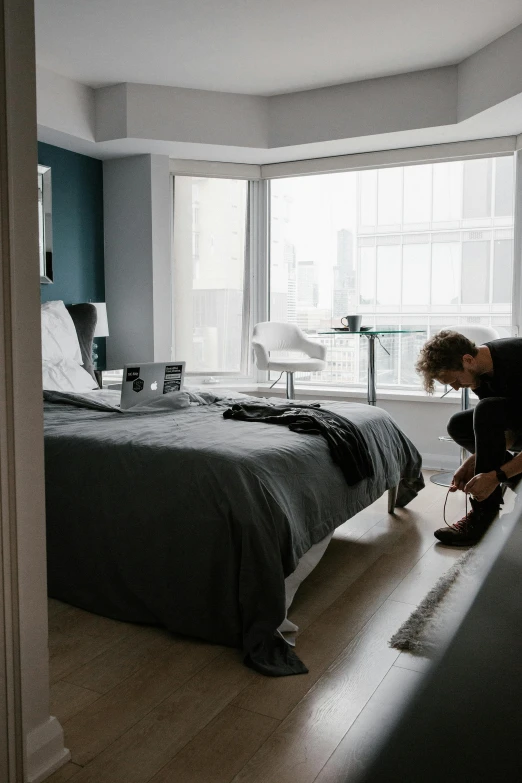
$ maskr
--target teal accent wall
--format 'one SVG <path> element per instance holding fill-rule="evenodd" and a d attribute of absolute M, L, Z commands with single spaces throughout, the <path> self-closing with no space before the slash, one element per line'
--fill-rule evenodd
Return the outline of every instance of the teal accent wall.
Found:
<path fill-rule="evenodd" d="M 67 304 L 94 301 L 105 301 L 104 268 L 103 189 L 103 176 L 102 161 L 43 143 L 38 143 L 38 163 L 51 167 L 53 244 L 53 283 L 41 285 L 41 301 L 62 300 Z M 105 353 L 105 340 L 98 340 L 100 359 Z"/>
<path fill-rule="evenodd" d="M 41 285 L 41 300 L 45 301 L 61 299 L 67 304 L 91 301 L 104 301 L 105 292 L 104 281 L 103 198 L 103 184 L 102 161 L 43 143 L 38 143 L 38 162 L 51 168 L 53 222 L 53 283 Z"/>

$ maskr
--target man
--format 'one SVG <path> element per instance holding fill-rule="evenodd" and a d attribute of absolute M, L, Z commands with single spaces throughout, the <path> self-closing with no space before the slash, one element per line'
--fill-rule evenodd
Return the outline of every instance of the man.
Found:
<path fill-rule="evenodd" d="M 472 454 L 460 467 L 454 475 L 450 491 L 462 490 L 470 495 L 471 510 L 458 522 L 435 531 L 436 538 L 444 544 L 465 546 L 476 543 L 483 535 L 497 515 L 502 501 L 501 483 L 522 472 L 522 453 L 514 457 L 507 449 L 522 432 L 522 339 L 514 338 L 498 339 L 477 347 L 472 341 L 457 332 L 442 331 L 430 339 L 422 349 L 415 369 L 423 376 L 425 389 L 433 394 L 435 380 L 454 389 L 469 388 L 480 398 L 475 408 L 454 414 L 447 425 L 448 432 L 454 441 Z"/>

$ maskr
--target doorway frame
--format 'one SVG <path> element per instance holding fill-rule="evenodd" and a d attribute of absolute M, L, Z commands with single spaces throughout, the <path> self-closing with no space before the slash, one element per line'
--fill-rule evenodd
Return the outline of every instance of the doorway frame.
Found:
<path fill-rule="evenodd" d="M 33 0 L 0 0 L 0 369 L 0 463 L 0 673 L 3 677 L 0 689 L 0 778 L 8 783 L 40 783 L 71 757 L 63 742 L 63 731 L 58 721 L 49 711 L 49 669 L 46 570 L 43 423 L 40 332 L 40 280 L 38 259 L 36 84 L 34 10 Z"/>

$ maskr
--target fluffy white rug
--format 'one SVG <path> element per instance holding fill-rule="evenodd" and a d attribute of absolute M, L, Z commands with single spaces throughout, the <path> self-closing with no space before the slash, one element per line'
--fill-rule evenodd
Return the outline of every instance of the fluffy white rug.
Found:
<path fill-rule="evenodd" d="M 403 651 L 407 651 L 416 655 L 433 658 L 443 648 L 471 604 L 480 585 L 479 576 L 483 569 L 483 559 L 479 550 L 475 548 L 465 552 L 438 581 L 415 610 L 389 641 L 390 646 Z"/>

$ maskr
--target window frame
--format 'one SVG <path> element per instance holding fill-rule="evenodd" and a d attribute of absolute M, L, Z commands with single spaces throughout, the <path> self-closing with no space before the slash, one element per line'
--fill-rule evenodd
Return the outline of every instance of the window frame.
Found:
<path fill-rule="evenodd" d="M 268 266 L 266 243 L 266 236 L 268 228 L 263 231 L 263 226 L 266 222 L 267 182 L 256 178 L 238 176 L 233 168 L 229 174 L 226 168 L 222 174 L 206 174 L 202 171 L 190 172 L 190 167 L 187 173 L 176 173 L 171 170 L 171 263 L 175 265 L 174 246 L 174 215 L 176 199 L 176 176 L 193 177 L 202 176 L 219 179 L 239 179 L 248 182 L 245 236 L 245 272 L 243 282 L 243 297 L 240 371 L 215 371 L 203 373 L 199 371 L 186 371 L 185 376 L 195 380 L 206 381 L 210 378 L 225 378 L 229 380 L 243 382 L 253 382 L 257 380 L 251 346 L 253 327 L 267 313 L 266 296 L 263 292 L 264 288 L 269 289 L 263 283 L 267 276 L 265 270 Z M 175 320 L 173 316 L 171 325 L 172 341 L 172 361 L 177 355 L 176 345 Z M 172 274 L 172 301 L 175 302 L 175 275 Z"/>
<path fill-rule="evenodd" d="M 522 253 L 522 194 L 518 191 L 522 190 L 522 161 L 519 153 L 510 150 L 498 152 L 491 151 L 486 154 L 456 156 L 451 158 L 451 162 L 508 157 L 513 158 L 514 172 L 513 201 L 513 255 L 511 309 L 511 322 L 510 327 L 513 336 L 520 336 L 520 321 L 522 310 L 522 273 L 520 261 Z M 329 172 L 319 170 L 308 173 L 286 171 L 278 176 L 270 178 L 289 178 L 293 176 L 314 176 L 327 173 L 340 173 L 344 171 L 368 171 L 422 165 L 429 163 L 449 162 L 449 159 L 439 158 L 432 159 L 396 162 L 374 166 L 367 166 L 339 168 Z M 400 384 L 383 384 L 379 387 L 384 391 L 409 392 L 419 393 L 419 387 L 402 383 Z M 303 390 L 311 387 L 328 389 L 335 388 L 335 383 L 322 383 L 318 381 L 311 383 L 304 381 L 302 385 Z M 366 382 L 361 381 L 354 383 L 350 383 L 350 389 L 358 391 L 364 388 Z M 495 177 L 492 176 L 490 197 L 494 208 L 495 190 Z M 493 269 L 493 238 L 490 242 L 490 277 Z M 271 192 L 269 188 L 268 197 L 268 213 L 269 227 L 271 223 L 270 209 L 271 201 Z M 271 263 L 270 252 L 271 246 L 269 240 L 267 262 L 270 270 Z M 355 247 L 356 264 L 359 265 L 359 247 Z M 357 192 L 358 211 L 360 207 L 361 192 Z M 375 245 L 375 256 L 374 263 L 377 270 L 377 245 Z M 461 226 L 459 231 L 473 231 L 472 227 L 466 229 Z M 263 380 L 269 380 L 269 373 L 263 373 Z M 398 362 L 400 368 L 402 351 L 399 351 Z M 431 275 L 432 260 L 430 255 L 430 275 Z M 396 315 L 382 313 L 383 317 Z M 457 319 L 462 313 L 458 313 L 453 315 Z M 496 227 L 492 226 L 488 229 L 494 231 Z M 431 300 L 431 280 L 430 276 L 430 298 Z M 428 327 L 427 338 L 431 335 Z M 299 377 L 295 384 L 299 387 Z M 401 258 L 401 271 L 404 264 Z M 493 218 L 498 217 L 492 211 Z M 268 321 L 270 318 L 270 313 L 268 308 Z M 287 169 L 293 164 L 286 164 Z M 493 292 L 489 291 L 490 300 Z M 377 284 L 377 274 L 375 284 L 375 291 Z M 275 168 L 280 164 L 273 164 Z M 519 264 L 515 261 L 519 257 Z M 462 294 L 459 290 L 459 299 Z M 432 233 L 430 228 L 427 233 Z M 433 192 L 430 199 L 433 200 Z M 399 313 L 400 317 L 405 314 Z"/>
<path fill-rule="evenodd" d="M 243 344 L 248 343 L 242 350 L 242 373 L 212 373 L 216 378 L 223 377 L 245 383 L 252 381 L 267 384 L 269 372 L 258 370 L 253 361 L 251 346 L 253 324 L 270 318 L 270 229 L 271 179 L 349 171 L 362 171 L 449 161 L 465 161 L 471 159 L 501 157 L 512 157 L 514 161 L 513 263 L 512 272 L 511 322 L 513 336 L 520 336 L 522 317 L 522 150 L 516 150 L 516 138 L 504 137 L 499 139 L 460 142 L 399 150 L 390 150 L 303 161 L 295 161 L 257 166 L 249 164 L 212 163 L 203 161 L 171 161 L 173 205 L 171 210 L 173 234 L 174 198 L 174 180 L 176 175 L 236 178 L 249 180 L 249 224 L 248 229 L 250 254 L 249 297 L 250 310 L 248 322 L 243 324 Z M 398 393 L 419 395 L 419 390 L 412 386 L 402 385 L 380 388 Z M 364 387 L 363 383 L 349 387 L 358 393 Z M 209 377 L 194 373 L 188 373 L 193 379 Z M 325 390 L 331 390 L 333 385 L 322 384 Z M 172 328 L 173 344 L 175 346 L 175 332 Z M 492 198 L 496 189 L 492 182 Z"/>

